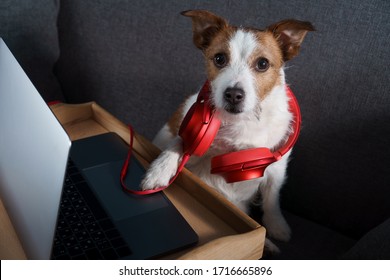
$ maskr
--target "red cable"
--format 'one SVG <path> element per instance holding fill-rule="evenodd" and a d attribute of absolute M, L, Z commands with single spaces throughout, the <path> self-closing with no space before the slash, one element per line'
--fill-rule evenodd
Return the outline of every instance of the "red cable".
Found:
<path fill-rule="evenodd" d="M 163 190 L 173 183 L 173 182 L 177 177 L 184 167 L 185 165 L 188 161 L 190 157 L 190 155 L 188 154 L 184 154 L 183 156 L 180 164 L 175 175 L 171 178 L 167 186 L 160 186 L 156 188 L 148 190 L 134 190 L 127 188 L 125 182 L 124 182 L 126 177 L 131 158 L 133 143 L 134 132 L 132 127 L 133 126 L 129 125 L 130 137 L 129 150 L 125 161 L 122 167 L 121 173 L 120 175 L 120 179 L 123 190 L 129 193 L 140 195 L 146 195 L 158 192 Z"/>

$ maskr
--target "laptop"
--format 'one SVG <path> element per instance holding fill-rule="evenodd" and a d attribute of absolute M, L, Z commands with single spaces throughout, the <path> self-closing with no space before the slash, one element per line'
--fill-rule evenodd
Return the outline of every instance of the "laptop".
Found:
<path fill-rule="evenodd" d="M 128 150 L 127 144 L 115 133 L 108 133 L 71 142 L 68 136 L 0 37 L 0 196 L 23 247 L 28 259 L 149 259 L 158 257 L 195 244 L 198 240 L 198 236 L 166 196 L 162 192 L 145 196 L 132 195 L 123 191 L 120 184 L 120 171 Z M 145 170 L 133 156 L 128 173 L 126 184 L 137 188 Z"/>

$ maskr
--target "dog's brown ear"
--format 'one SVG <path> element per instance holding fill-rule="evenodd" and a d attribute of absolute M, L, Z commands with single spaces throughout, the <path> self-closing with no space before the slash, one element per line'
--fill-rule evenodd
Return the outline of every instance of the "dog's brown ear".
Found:
<path fill-rule="evenodd" d="M 202 50 L 206 49 L 209 45 L 213 37 L 217 33 L 222 29 L 227 26 L 227 22 L 222 18 L 210 12 L 203 10 L 190 10 L 180 13 L 183 15 L 192 18 L 193 39 L 195 46 Z"/>
<path fill-rule="evenodd" d="M 283 53 L 283 57 L 284 61 L 289 60 L 297 55 L 299 51 L 300 46 L 306 35 L 308 31 L 315 31 L 314 26 L 310 22 L 302 21 L 292 19 L 288 19 L 279 22 L 268 27 L 267 30 L 273 33 L 275 37 L 278 41 L 281 47 Z"/>

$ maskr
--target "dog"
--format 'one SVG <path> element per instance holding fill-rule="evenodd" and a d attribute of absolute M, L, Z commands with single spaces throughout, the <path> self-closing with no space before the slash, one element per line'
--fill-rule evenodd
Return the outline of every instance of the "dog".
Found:
<path fill-rule="evenodd" d="M 217 155 L 249 148 L 264 147 L 275 150 L 283 143 L 291 132 L 292 113 L 289 111 L 284 68 L 285 62 L 296 56 L 308 31 L 315 31 L 311 23 L 291 19 L 281 21 L 262 30 L 253 28 L 231 26 L 225 19 L 205 10 L 190 10 L 181 13 L 192 20 L 193 39 L 195 46 L 203 52 L 206 64 L 207 78 L 210 84 L 210 102 L 218 114 L 221 124 L 214 141 L 204 155 L 191 157 L 186 167 L 243 211 L 248 214 L 252 203 L 261 204 L 263 211 L 262 224 L 267 228 L 267 236 L 283 241 L 290 240 L 291 231 L 281 212 L 279 204 L 279 192 L 286 178 L 286 172 L 290 151 L 279 160 L 267 167 L 263 177 L 234 183 L 227 183 L 220 175 L 210 174 L 211 158 Z M 180 125 L 187 112 L 196 100 L 198 92 L 185 100 L 171 118 L 158 133 L 152 142 L 163 151 L 158 158 L 152 162 L 141 183 L 141 188 L 147 190 L 167 185 L 176 172 L 183 155 L 183 141 L 178 135 Z M 266 241 L 272 251 L 279 250 Z M 255 201 L 260 192 L 260 201 Z"/>

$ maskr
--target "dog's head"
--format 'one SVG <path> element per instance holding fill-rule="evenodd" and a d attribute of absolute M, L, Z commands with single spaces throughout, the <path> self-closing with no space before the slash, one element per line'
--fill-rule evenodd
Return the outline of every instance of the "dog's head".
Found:
<path fill-rule="evenodd" d="M 193 42 L 203 53 L 206 60 L 207 75 L 212 87 L 212 94 L 211 99 L 217 109 L 234 115 L 254 111 L 258 105 L 272 90 L 275 86 L 284 84 L 284 74 L 283 70 L 284 62 L 292 58 L 298 54 L 300 46 L 307 32 L 315 30 L 311 23 L 294 20 L 284 20 L 268 27 L 264 30 L 231 26 L 226 20 L 212 13 L 202 10 L 183 11 L 182 15 L 191 17 L 193 26 Z"/>

